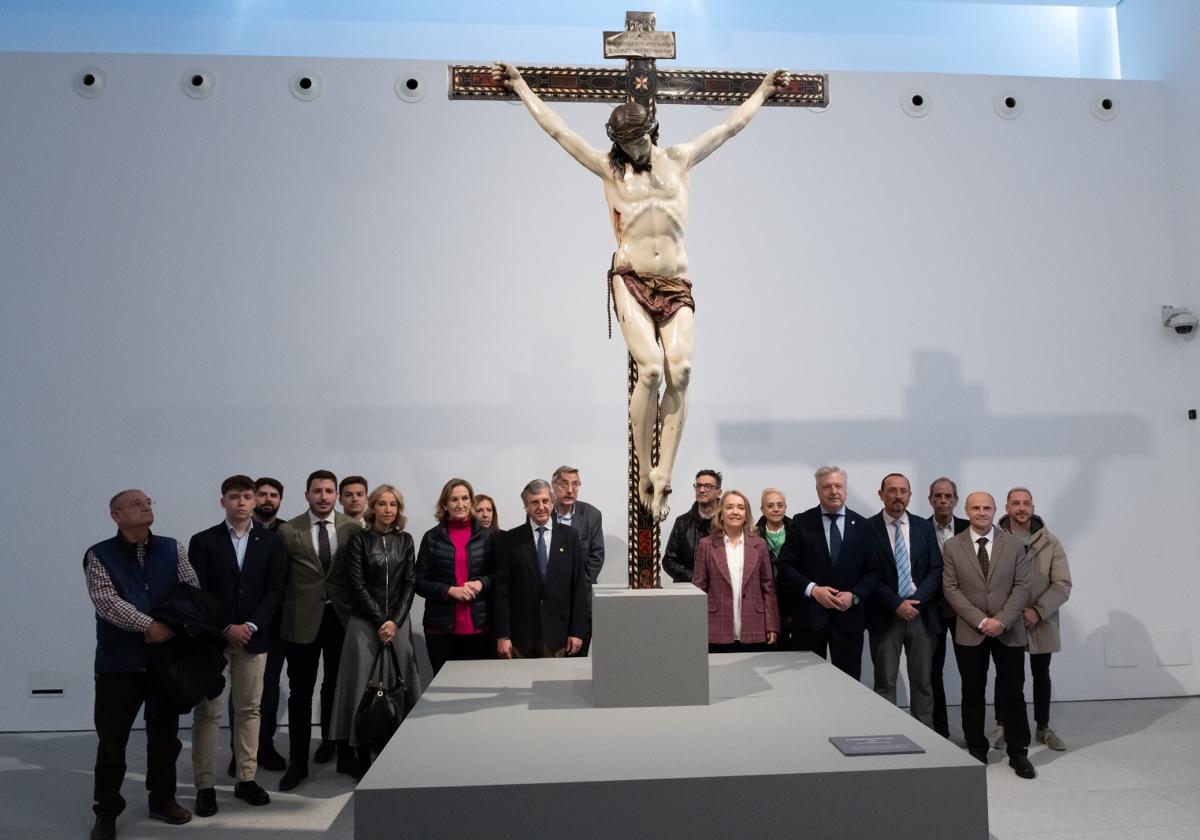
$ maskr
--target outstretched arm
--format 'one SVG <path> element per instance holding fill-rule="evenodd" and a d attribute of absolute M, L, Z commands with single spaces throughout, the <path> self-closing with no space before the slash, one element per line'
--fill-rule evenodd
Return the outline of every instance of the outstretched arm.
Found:
<path fill-rule="evenodd" d="M 577 134 L 569 128 L 563 119 L 546 105 L 530 88 L 515 65 L 502 61 L 495 61 L 491 70 L 493 77 L 501 81 L 519 97 L 539 125 L 574 158 L 586 168 L 602 178 L 610 174 L 606 154 L 591 147 Z"/>
<path fill-rule="evenodd" d="M 684 168 L 690 168 L 704 159 L 728 140 L 741 131 L 750 121 L 765 101 L 778 91 L 786 90 L 791 81 L 786 69 L 777 69 L 766 74 L 758 89 L 744 102 L 731 112 L 726 120 L 705 132 L 691 142 L 674 147 L 682 154 Z"/>

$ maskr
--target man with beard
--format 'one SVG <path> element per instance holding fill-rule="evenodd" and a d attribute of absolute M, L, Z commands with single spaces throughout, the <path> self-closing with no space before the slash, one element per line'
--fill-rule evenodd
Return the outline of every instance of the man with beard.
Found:
<path fill-rule="evenodd" d="M 710 533 L 712 520 L 717 511 L 721 497 L 722 476 L 717 470 L 703 469 L 696 474 L 694 483 L 695 501 L 690 509 L 676 518 L 668 539 L 662 562 L 662 569 L 676 582 L 692 582 L 694 562 L 699 540 Z"/>
<path fill-rule="evenodd" d="M 284 771 L 287 762 L 274 746 L 273 739 L 277 728 L 280 685 L 285 659 L 280 633 L 281 610 L 277 610 L 266 632 L 267 653 L 262 690 L 257 764 L 259 768 L 275 772 Z M 283 522 L 278 516 L 284 490 L 282 483 L 275 478 L 264 476 L 255 480 L 255 492 L 253 518 L 258 525 L 275 533 Z M 235 734 L 231 726 L 231 757 L 227 770 L 229 777 L 236 776 L 236 761 L 232 754 Z M 229 721 L 234 719 L 232 693 L 228 707 Z"/>
<path fill-rule="evenodd" d="M 667 517 L 671 476 L 687 411 L 687 391 L 691 370 L 694 302 L 684 239 L 691 169 L 743 129 L 767 99 L 790 84 L 785 70 L 769 71 L 755 92 L 720 123 L 690 142 L 663 149 L 657 148 L 658 126 L 654 110 L 632 100 L 614 108 L 606 129 L 613 146 L 608 150 L 592 148 L 534 93 L 515 66 L 503 61 L 494 63 L 491 75 L 517 94 L 537 123 L 580 164 L 601 179 L 617 244 L 609 272 L 609 290 L 628 350 L 637 366 L 637 381 L 629 403 L 629 417 L 638 469 L 637 492 L 641 506 L 658 522 Z M 657 465 L 652 458 L 657 420 L 661 414 L 660 450 Z M 658 389 L 666 383 L 660 403 Z"/>

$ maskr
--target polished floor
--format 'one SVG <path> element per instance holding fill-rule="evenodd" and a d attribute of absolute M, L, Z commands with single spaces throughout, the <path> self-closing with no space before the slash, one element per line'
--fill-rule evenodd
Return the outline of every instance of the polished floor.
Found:
<path fill-rule="evenodd" d="M 1030 782 L 1014 776 L 1001 752 L 994 752 L 987 772 L 991 837 L 1002 840 L 1200 840 L 1200 698 L 1169 699 L 1064 703 L 1053 704 L 1052 724 L 1071 749 L 1060 754 L 1035 744 L 1030 756 L 1040 776 Z M 334 840 L 350 840 L 353 835 L 352 781 L 329 765 L 312 765 L 310 778 L 294 792 L 277 793 L 279 773 L 260 772 L 259 780 L 274 798 L 270 805 L 255 809 L 232 797 L 232 784 L 222 775 L 218 789 L 219 814 L 177 828 L 146 819 L 144 791 L 144 738 L 136 731 L 130 740 L 128 777 L 123 792 L 130 805 L 118 822 L 118 836 L 127 840 L 228 838 L 233 831 L 251 840 L 271 840 L 319 834 Z M 91 824 L 90 804 L 95 738 L 93 733 L 48 733 L 40 734 L 0 734 L 0 840 L 86 837 Z M 192 793 L 188 732 L 183 731 L 184 751 L 180 759 L 180 801 L 190 808 Z M 957 731 L 956 709 L 951 709 L 951 731 Z M 930 807 L 936 807 L 936 792 L 930 792 Z"/>

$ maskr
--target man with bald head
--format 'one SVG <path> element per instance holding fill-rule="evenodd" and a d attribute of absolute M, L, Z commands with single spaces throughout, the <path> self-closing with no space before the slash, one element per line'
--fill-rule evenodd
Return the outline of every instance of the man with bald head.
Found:
<path fill-rule="evenodd" d="M 94 720 L 99 741 L 94 773 L 94 810 L 96 817 L 90 840 L 110 840 L 116 836 L 115 821 L 126 805 L 120 791 L 126 772 L 126 744 L 140 708 L 144 705 L 147 753 L 145 784 L 149 801 L 149 818 L 175 825 L 188 822 L 192 815 L 176 801 L 176 761 L 182 746 L 178 736 L 178 712 L 163 697 L 161 678 L 148 668 L 147 647 L 165 642 L 174 636 L 170 627 L 149 615 L 177 583 L 199 586 L 198 579 L 181 542 L 150 532 L 154 521 L 153 501 L 139 489 L 119 491 L 109 502 L 109 513 L 118 533 L 88 549 L 83 561 L 87 590 L 95 609 L 96 631 Z"/>
<path fill-rule="evenodd" d="M 968 751 L 986 765 L 989 743 L 984 730 L 986 684 L 990 659 L 996 663 L 995 705 L 999 722 L 1004 726 L 1010 766 L 1020 778 L 1033 779 L 1037 773 L 1027 757 L 1030 734 L 1023 691 L 1024 687 L 1026 633 L 1022 612 L 1030 598 L 1030 561 L 1019 538 L 993 526 L 995 500 L 988 492 L 973 492 L 967 496 L 965 508 L 971 527 L 945 542 L 943 553 L 943 597 L 955 612 L 954 647 L 962 683 L 962 720 Z"/>

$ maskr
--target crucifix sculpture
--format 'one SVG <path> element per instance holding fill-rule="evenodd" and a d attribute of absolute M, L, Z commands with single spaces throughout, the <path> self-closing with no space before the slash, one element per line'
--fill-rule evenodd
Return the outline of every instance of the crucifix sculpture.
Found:
<path fill-rule="evenodd" d="M 667 516 L 673 466 L 687 412 L 687 389 L 691 372 L 694 302 L 684 241 L 690 170 L 743 128 L 764 103 L 825 106 L 827 78 L 816 75 L 792 76 L 782 69 L 765 74 L 722 71 L 658 71 L 655 59 L 675 57 L 674 33 L 656 31 L 654 13 L 627 12 L 625 32 L 604 32 L 604 57 L 626 59 L 625 71 L 609 68 L 518 67 L 503 61 L 488 66 L 451 66 L 451 99 L 520 98 L 539 125 L 582 166 L 601 178 L 617 245 L 608 273 L 608 289 L 629 353 L 629 581 L 632 589 L 660 586 L 659 523 Z M 723 121 L 690 142 L 658 149 L 657 102 L 740 104 Z M 606 123 L 611 149 L 592 149 L 543 100 L 621 101 Z"/>

